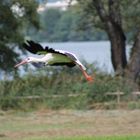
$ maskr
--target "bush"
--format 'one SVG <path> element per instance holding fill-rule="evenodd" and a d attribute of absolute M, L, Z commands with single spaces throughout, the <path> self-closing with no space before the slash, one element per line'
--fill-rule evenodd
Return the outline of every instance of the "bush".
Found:
<path fill-rule="evenodd" d="M 125 92 L 123 99 L 128 99 L 131 91 L 131 88 L 126 85 L 124 81 L 124 79 L 117 77 L 112 77 L 111 75 L 107 75 L 103 73 L 96 71 L 96 77 L 94 82 L 89 84 L 84 78 L 82 74 L 80 73 L 78 68 L 74 68 L 70 69 L 65 67 L 61 68 L 57 67 L 57 69 L 47 68 L 47 71 L 46 69 L 30 73 L 20 78 L 20 77 L 14 79 L 10 81 L 1 81 L 0 84 L 0 90 L 1 88 L 0 95 L 0 106 L 2 109 L 11 108 L 24 108 L 37 107 L 40 103 L 48 108 L 52 108 L 56 109 L 61 108 L 69 108 L 84 109 L 88 108 L 91 104 L 98 102 L 101 102 L 112 101 L 116 100 L 116 97 L 112 96 L 106 96 L 107 91 L 108 92 L 113 92 L 120 91 Z M 20 96 L 20 97 L 31 96 L 39 96 L 42 98 L 29 100 L 28 99 L 16 98 Z M 95 70 L 91 65 L 89 72 L 95 71 Z M 54 97 L 54 95 L 62 95 L 58 97 Z M 74 95 L 72 96 L 68 97 L 70 96 L 68 95 Z"/>

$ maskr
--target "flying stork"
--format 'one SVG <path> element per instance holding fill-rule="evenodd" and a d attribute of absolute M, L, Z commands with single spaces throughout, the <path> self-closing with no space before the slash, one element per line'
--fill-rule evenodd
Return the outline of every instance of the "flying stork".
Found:
<path fill-rule="evenodd" d="M 50 49 L 47 45 L 44 49 L 40 44 L 35 42 L 31 40 L 27 40 L 26 43 L 23 43 L 23 47 L 30 52 L 34 54 L 43 55 L 44 55 L 44 56 L 40 58 L 32 57 L 28 57 L 19 63 L 14 66 L 16 68 L 23 64 L 30 63 L 38 63 L 40 62 L 45 64 L 46 65 L 56 66 L 61 65 L 65 65 L 69 67 L 75 67 L 73 66 L 78 65 L 83 74 L 87 81 L 88 80 L 90 82 L 94 81 L 93 80 L 93 78 L 87 74 L 85 66 L 81 63 L 75 55 L 76 54 L 71 53 L 67 51 L 59 50 L 55 50 L 51 48 Z"/>

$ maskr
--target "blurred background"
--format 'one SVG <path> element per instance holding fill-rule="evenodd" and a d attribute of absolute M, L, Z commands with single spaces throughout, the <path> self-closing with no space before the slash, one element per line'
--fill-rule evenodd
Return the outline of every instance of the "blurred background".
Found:
<path fill-rule="evenodd" d="M 139 98 L 140 58 L 140 17 L 140 4 L 138 0 L 131 1 L 99 0 L 27 0 L 1 0 L 0 3 L 0 90 L 0 108 L 4 110 L 14 108 L 20 109 L 35 108 L 42 106 L 45 108 L 57 109 L 61 108 L 84 109 L 92 109 L 100 108 L 109 109 L 121 107 L 126 108 L 140 108 Z M 25 65 L 18 69 L 14 69 L 14 65 L 24 58 L 32 55 L 23 48 L 22 43 L 26 40 L 33 40 L 40 43 L 44 46 L 48 46 L 57 49 L 67 50 L 76 54 L 78 57 L 87 68 L 87 72 L 94 77 L 94 82 L 91 84 L 87 83 L 77 67 L 70 69 L 66 67 L 41 67 L 37 68 L 32 65 Z"/>
<path fill-rule="evenodd" d="M 48 0 L 0 0 L 0 139 L 3 140 L 61 140 L 140 140 L 140 62 L 140 0 Z M 29 56 L 34 56 L 23 48 L 23 43 L 27 40 L 32 40 L 39 43 L 44 47 L 47 46 L 57 49 L 67 50 L 77 55 L 80 60 L 87 69 L 87 73 L 93 77 L 93 83 L 87 82 L 78 67 L 69 68 L 64 66 L 40 66 L 36 67 L 32 64 L 24 65 L 18 68 L 13 68 L 17 63 Z"/>

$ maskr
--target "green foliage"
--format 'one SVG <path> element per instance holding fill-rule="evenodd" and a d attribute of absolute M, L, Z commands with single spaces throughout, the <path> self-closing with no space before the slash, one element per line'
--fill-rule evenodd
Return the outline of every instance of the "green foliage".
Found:
<path fill-rule="evenodd" d="M 121 11 L 120 16 L 121 14 L 122 26 L 124 31 L 127 38 L 127 41 L 133 41 L 137 32 L 139 28 L 139 25 L 140 19 L 138 15 L 140 14 L 140 5 L 139 0 L 135 0 L 131 1 L 130 0 L 126 0 L 124 1 L 118 1 Z M 99 16 L 95 8 L 95 3 L 97 3 L 91 0 L 82 1 L 84 0 L 78 0 L 81 15 L 83 15 L 83 18 L 81 18 L 81 26 L 83 27 L 87 24 L 84 24 L 86 20 L 88 20 L 88 24 L 92 25 L 90 26 L 96 26 L 94 27 L 100 28 L 104 30 L 105 28 L 103 24 L 104 24 L 99 18 Z M 109 4 L 109 0 L 104 0 L 106 1 L 101 1 L 101 2 L 103 5 L 105 12 L 109 18 L 109 15 L 110 17 L 108 2 Z M 87 18 L 84 18 L 85 17 Z"/>
<path fill-rule="evenodd" d="M 133 140 L 131 139 L 135 140 L 139 140 L 140 136 L 133 136 L 129 135 L 131 136 L 81 136 L 83 137 L 79 136 L 77 136 L 73 137 L 75 136 L 71 137 L 61 137 L 59 138 L 60 137 L 52 139 L 55 140 Z M 34 138 L 32 139 L 34 140 Z"/>
<path fill-rule="evenodd" d="M 109 93 L 118 92 L 124 92 L 125 95 L 124 100 L 128 99 L 130 96 L 128 95 L 130 95 L 132 91 L 132 87 L 131 87 L 126 84 L 124 79 L 117 77 L 112 77 L 112 76 L 101 73 L 96 75 L 96 80 L 94 84 L 90 87 L 88 97 L 89 95 L 89 101 L 91 104 L 95 102 L 99 102 L 114 101 L 116 100 L 116 95 L 112 96 L 108 96 L 107 94 Z"/>
<path fill-rule="evenodd" d="M 0 21 L 0 70 L 2 70 L 6 72 L 10 72 L 18 57 L 18 53 L 16 51 L 18 42 L 19 44 L 22 42 L 24 37 L 23 38 L 24 33 L 23 31 L 23 27 L 31 25 L 36 27 L 37 28 L 39 27 L 38 18 L 36 11 L 37 6 L 38 6 L 36 1 L 34 0 L 1 0 L 0 3 L 0 19 L 3 19 L 1 20 Z"/>
<path fill-rule="evenodd" d="M 97 29 L 92 26 L 88 19 L 88 16 L 86 19 L 77 6 L 73 6 L 75 7 L 70 7 L 68 10 L 64 11 L 62 11 L 58 9 L 48 9 L 42 13 L 40 13 L 40 20 L 42 29 L 41 29 L 37 35 L 35 34 L 34 34 L 33 30 L 28 34 L 31 36 L 35 39 L 41 41 L 82 41 L 87 41 L 96 40 L 107 39 L 105 32 L 104 33 L 101 29 Z M 83 23 L 83 18 L 85 19 L 84 22 Z"/>
<path fill-rule="evenodd" d="M 88 83 L 80 72 L 78 68 L 69 69 L 64 67 L 62 68 L 56 67 L 58 68 L 51 69 L 53 68 L 41 69 L 40 71 L 34 72 L 33 71 L 30 73 L 21 78 L 19 77 L 13 80 L 9 81 L 1 81 L 0 84 L 0 90 L 1 88 L 0 95 L 0 106 L 2 109 L 11 108 L 33 108 L 41 105 L 41 104 L 46 107 L 55 109 L 62 108 L 85 109 L 90 108 L 90 105 L 97 102 L 101 102 L 103 103 L 109 101 L 116 101 L 116 96 L 107 96 L 106 93 L 109 92 L 113 92 L 120 91 L 125 92 L 125 94 L 123 98 L 124 100 L 128 100 L 130 98 L 131 88 L 127 86 L 123 80 L 124 79 L 118 78 L 113 78 L 112 76 L 96 72 L 96 76 L 95 81 L 91 84 Z M 28 99 L 24 98 L 25 97 L 26 97 L 27 96 L 33 96 L 31 97 L 37 96 L 41 98 Z M 93 72 L 94 71 L 95 71 L 93 67 L 90 67 L 89 71 Z M 18 98 L 18 97 L 22 97 L 23 96 L 23 98 Z"/>
<path fill-rule="evenodd" d="M 137 0 L 131 1 L 127 0 L 125 1 L 120 1 L 121 3 L 121 10 L 123 11 L 122 13 L 123 27 L 125 30 L 129 41 L 132 41 L 134 39 L 137 32 L 137 28 L 138 30 L 140 26 L 139 25 L 140 19 L 138 15 L 140 14 L 140 5 L 139 0 Z"/>

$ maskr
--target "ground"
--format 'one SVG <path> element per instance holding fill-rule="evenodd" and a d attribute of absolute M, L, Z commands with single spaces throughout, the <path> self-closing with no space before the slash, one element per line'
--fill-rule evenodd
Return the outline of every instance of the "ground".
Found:
<path fill-rule="evenodd" d="M 85 136 L 99 136 L 132 135 L 140 135 L 140 110 L 91 110 L 87 111 L 67 110 L 61 110 L 55 111 L 43 109 L 41 110 L 32 112 L 16 111 L 11 111 L 3 112 L 5 111 L 0 111 L 0 140 L 12 140 L 10 139 L 19 140 L 29 140 L 35 138 L 38 140 L 42 137 L 47 139 L 48 138 L 49 140 L 56 137 L 63 137 L 80 136 L 84 137 Z"/>

